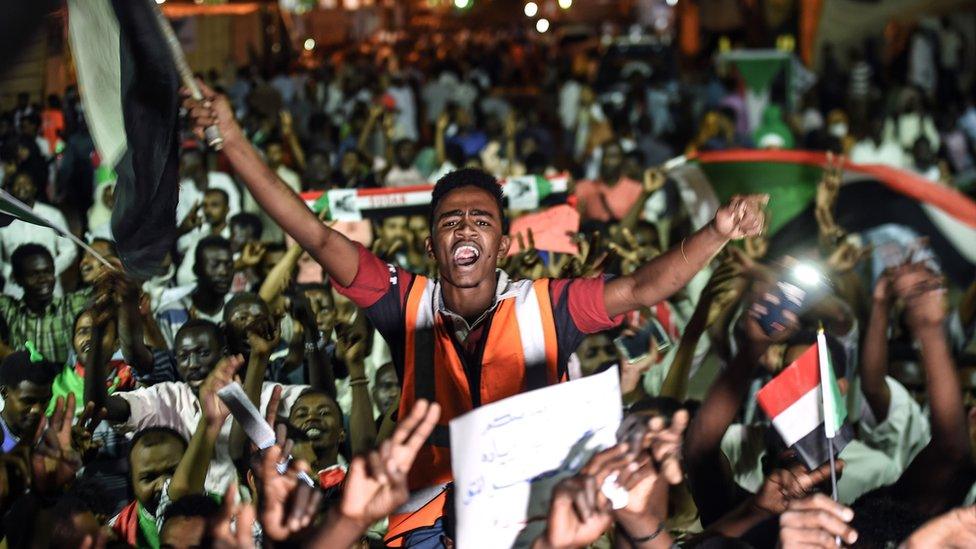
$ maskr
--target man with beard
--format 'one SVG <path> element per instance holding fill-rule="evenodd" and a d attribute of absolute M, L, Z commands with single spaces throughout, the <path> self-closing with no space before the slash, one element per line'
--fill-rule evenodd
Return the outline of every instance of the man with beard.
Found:
<path fill-rule="evenodd" d="M 173 302 L 160 304 L 157 314 L 157 322 L 166 341 L 172 345 L 174 335 L 184 323 L 191 319 L 201 319 L 219 323 L 222 319 L 224 306 L 231 297 L 230 290 L 234 272 L 233 260 L 230 242 L 226 239 L 219 236 L 209 236 L 200 240 L 194 252 L 194 273 L 197 279 L 196 286 L 192 292 Z"/>
<path fill-rule="evenodd" d="M 357 304 L 389 344 L 402 386 L 400 417 L 404 417 L 421 398 L 438 402 L 443 409 L 437 426 L 418 457 L 421 465 L 408 473 L 412 499 L 390 518 L 389 541 L 410 546 L 414 536 L 438 538 L 443 529 L 442 517 L 452 475 L 448 424 L 450 420 L 479 406 L 567 379 L 566 361 L 585 335 L 615 327 L 624 313 L 657 304 L 686 285 L 731 240 L 759 234 L 765 225 L 762 210 L 768 196 L 738 196 L 717 212 L 713 221 L 681 242 L 679 246 L 654 258 L 628 275 L 612 279 L 512 280 L 496 266 L 511 248 L 501 188 L 493 176 L 476 169 L 459 170 L 439 179 L 433 191 L 429 215 L 431 235 L 426 242 L 426 252 L 437 263 L 438 278 L 427 278 L 384 263 L 364 248 L 320 222 L 307 206 L 276 177 L 245 138 L 226 100 L 205 88 L 206 101 L 185 101 L 199 136 L 208 125 L 217 124 L 225 140 L 224 154 L 263 208 L 324 267 L 334 286 Z"/>

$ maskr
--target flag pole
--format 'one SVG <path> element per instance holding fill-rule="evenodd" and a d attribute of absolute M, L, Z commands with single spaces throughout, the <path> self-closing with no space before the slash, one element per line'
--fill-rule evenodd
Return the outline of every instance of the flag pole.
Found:
<path fill-rule="evenodd" d="M 827 415 L 834 413 L 833 406 L 837 403 L 833 403 L 832 388 L 829 380 L 833 379 L 829 372 L 832 366 L 827 359 L 828 350 L 826 344 L 824 328 L 822 323 L 820 323 L 817 336 L 818 354 L 818 359 L 821 381 L 821 407 L 823 411 L 824 423 L 824 432 L 827 443 L 832 493 L 832 498 L 835 503 L 839 500 L 833 440 L 839 425 L 834 425 L 834 420 Z M 840 548 L 842 542 L 840 536 L 835 536 L 835 545 Z M 831 406 L 827 406 L 827 400 L 831 401 Z"/>
<path fill-rule="evenodd" d="M 115 267 L 103 256 L 91 247 L 88 243 L 74 235 L 71 231 L 64 227 L 60 227 L 49 220 L 35 214 L 33 216 L 45 222 L 47 227 L 55 231 L 58 235 L 69 239 L 84 250 L 89 253 L 105 266 L 114 271 Z M 9 203 L 26 212 L 33 212 L 33 208 L 24 203 L 6 191 L 0 188 L 0 199 Z M 10 214 L 14 217 L 18 217 L 17 216 Z"/>
<path fill-rule="evenodd" d="M 154 14 L 157 25 L 164 37 L 184 86 L 186 86 L 195 100 L 200 101 L 204 99 L 202 92 L 187 62 L 177 37 L 171 26 L 163 13 L 159 4 L 154 0 L 144 0 L 149 3 Z M 205 128 L 205 138 L 208 146 L 217 151 L 221 150 L 223 146 L 223 138 L 217 126 L 213 125 Z"/>

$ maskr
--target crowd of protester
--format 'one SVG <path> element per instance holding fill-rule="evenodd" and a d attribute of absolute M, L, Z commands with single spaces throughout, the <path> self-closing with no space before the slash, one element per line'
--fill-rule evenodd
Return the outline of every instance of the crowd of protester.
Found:
<path fill-rule="evenodd" d="M 306 255 L 259 206 L 225 160 L 186 132 L 180 155 L 179 236 L 163 275 L 140 283 L 122 276 L 112 238 L 113 174 L 98 163 L 77 89 L 37 104 L 26 94 L 0 120 L 2 186 L 40 215 L 84 237 L 111 267 L 49 229 L 17 220 L 0 230 L 4 286 L 0 301 L 1 509 L 7 546 L 250 547 L 276 543 L 332 547 L 381 543 L 387 518 L 406 498 L 406 474 L 437 419 L 439 407 L 420 401 L 409 416 L 396 418 L 401 386 L 389 349 L 362 312 L 324 278 L 296 280 Z M 800 251 L 820 262 L 831 281 L 830 293 L 775 338 L 759 330 L 749 306 L 778 275 L 781 262 L 768 259 L 763 235 L 726 249 L 682 293 L 585 338 L 569 364 L 578 378 L 618 365 L 625 411 L 648 419 L 644 435 L 595 455 L 581 473 L 558 484 L 539 547 L 613 546 L 831 546 L 836 538 L 858 547 L 963 547 L 976 545 L 976 401 L 976 286 L 949 287 L 923 240 L 882 273 L 868 268 L 873 251 L 833 219 L 840 176 L 828 166 L 816 192 L 819 249 Z M 431 182 L 461 168 L 481 168 L 497 178 L 570 172 L 582 217 L 577 254 L 540 253 L 529 238 L 500 266 L 514 279 L 625 275 L 691 234 L 691 223 L 660 165 L 682 152 L 772 146 L 833 152 L 855 162 L 889 164 L 962 189 L 972 180 L 976 147 L 976 97 L 952 71 L 962 65 L 941 33 L 921 33 L 899 59 L 882 61 L 870 48 L 843 59 L 827 48 L 816 80 L 793 111 L 769 109 L 762 125 L 781 134 L 772 142 L 744 119 L 742 86 L 732 69 L 680 60 L 671 46 L 658 45 L 653 56 L 631 60 L 602 44 L 553 44 L 496 33 L 429 34 L 398 42 L 367 42 L 333 52 L 315 67 L 268 73 L 250 67 L 202 78 L 228 98 L 243 130 L 281 181 L 296 192 L 411 186 Z M 807 471 L 784 446 L 754 401 L 755 390 L 811 345 L 818 325 L 824 325 L 857 437 L 840 455 L 839 503 L 830 499 L 828 468 Z M 436 270 L 424 243 L 430 234 L 426 211 L 374 218 L 372 251 L 388 262 L 421 274 Z M 278 445 L 258 452 L 215 395 L 235 378 L 278 431 Z M 631 362 L 613 342 L 653 317 L 663 323 L 668 341 L 653 341 L 646 357 Z M 618 471 L 617 482 L 630 492 L 628 507 L 614 511 L 598 486 Z M 599 198 L 617 185 L 634 187 L 634 202 L 623 212 Z M 645 202 L 667 204 L 654 220 L 645 216 Z M 308 471 L 318 486 L 303 485 L 298 471 Z M 276 468 L 289 453 L 295 457 L 283 475 Z"/>

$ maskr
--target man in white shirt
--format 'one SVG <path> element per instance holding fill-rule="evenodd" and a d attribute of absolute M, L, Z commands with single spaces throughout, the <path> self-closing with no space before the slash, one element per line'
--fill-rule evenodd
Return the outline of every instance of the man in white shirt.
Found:
<path fill-rule="evenodd" d="M 218 188 L 209 188 L 204 194 L 202 207 L 203 217 L 203 223 L 195 229 L 179 238 L 176 245 L 178 253 L 184 257 L 177 271 L 177 285 L 190 285 L 196 283 L 195 264 L 196 248 L 200 240 L 208 236 L 218 236 L 222 238 L 229 239 L 231 235 L 231 230 L 229 222 L 229 199 L 226 192 Z"/>
<path fill-rule="evenodd" d="M 204 194 L 208 188 L 215 188 L 223 190 L 228 195 L 228 218 L 241 211 L 241 192 L 230 176 L 221 172 L 208 172 L 204 158 L 201 152 L 195 149 L 187 149 L 182 152 L 180 160 L 180 171 L 181 181 L 176 216 L 176 221 L 178 225 L 182 224 L 189 214 L 201 205 L 204 198 Z"/>
<path fill-rule="evenodd" d="M 52 229 L 15 219 L 11 224 L 0 229 L 0 257 L 3 261 L 3 274 L 7 282 L 3 292 L 17 299 L 23 295 L 23 290 L 12 280 L 10 258 L 14 251 L 23 244 L 34 243 L 44 246 L 54 258 L 56 281 L 54 296 L 60 296 L 62 292 L 60 281 L 60 275 L 71 266 L 77 257 L 77 246 L 69 239 L 61 236 Z M 30 173 L 22 171 L 13 175 L 8 189 L 13 196 L 32 208 L 33 212 L 58 227 L 67 230 L 67 224 L 63 215 L 56 208 L 36 201 L 38 188 Z"/>
<path fill-rule="evenodd" d="M 104 399 L 108 411 L 106 418 L 124 432 L 135 432 L 150 427 L 170 427 L 189 439 L 199 422 L 202 412 L 197 396 L 200 387 L 221 358 L 223 345 L 223 335 L 216 324 L 203 320 L 193 320 L 180 329 L 176 337 L 175 354 L 178 372 L 185 381 L 161 383 L 132 391 L 116 393 Z M 232 418 L 228 418 L 218 436 L 214 456 L 207 473 L 205 487 L 208 492 L 223 493 L 229 483 L 237 477 L 229 447 Z M 280 413 L 287 417 L 292 404 L 308 386 L 283 386 Z M 260 409 L 262 413 L 266 411 L 276 384 L 265 382 L 262 387 Z"/>
<path fill-rule="evenodd" d="M 885 138 L 885 119 L 881 116 L 874 116 L 869 123 L 869 134 L 855 144 L 852 148 L 850 154 L 850 161 L 859 164 L 880 164 L 898 168 L 906 167 L 906 159 L 903 149 L 893 138 Z"/>

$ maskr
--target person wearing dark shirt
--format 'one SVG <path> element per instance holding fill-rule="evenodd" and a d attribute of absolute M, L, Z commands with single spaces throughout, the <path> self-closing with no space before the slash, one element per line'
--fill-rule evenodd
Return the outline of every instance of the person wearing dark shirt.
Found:
<path fill-rule="evenodd" d="M 670 250 L 625 276 L 614 278 L 514 281 L 495 267 L 511 246 L 500 185 L 489 173 L 470 169 L 456 171 L 438 180 L 433 192 L 429 216 L 431 235 L 426 242 L 426 253 L 437 262 L 437 279 L 416 275 L 382 262 L 363 247 L 325 225 L 268 167 L 245 137 L 225 99 L 205 88 L 206 101 L 185 100 L 199 137 L 205 128 L 216 123 L 225 139 L 224 153 L 257 201 L 273 219 L 322 265 L 336 288 L 364 310 L 389 345 L 402 388 L 400 416 L 422 398 L 438 402 L 443 409 L 437 426 L 418 456 L 420 464 L 408 473 L 412 498 L 391 517 L 387 539 L 393 544 L 410 546 L 412 535 L 439 533 L 451 475 L 448 421 L 476 407 L 567 379 L 566 360 L 585 335 L 614 326 L 624 313 L 654 305 L 680 289 L 731 240 L 758 234 L 763 230 L 765 195 L 738 196 L 717 212 L 714 220 Z"/>

